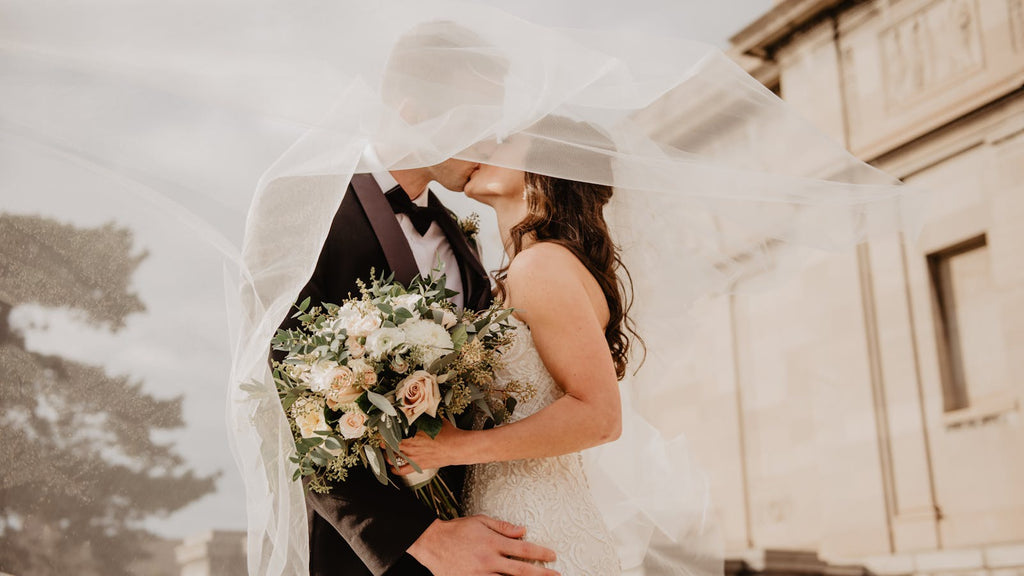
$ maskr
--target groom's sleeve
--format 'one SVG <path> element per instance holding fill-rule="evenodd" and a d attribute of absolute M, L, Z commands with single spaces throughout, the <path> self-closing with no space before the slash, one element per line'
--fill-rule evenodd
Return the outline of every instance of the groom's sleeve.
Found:
<path fill-rule="evenodd" d="M 415 562 L 405 554 L 408 549 L 436 519 L 436 515 L 430 510 L 410 491 L 380 484 L 369 471 L 361 467 L 350 468 L 346 481 L 333 483 L 331 493 L 321 494 L 307 492 L 306 505 L 337 530 L 374 576 L 382 576 L 407 562 Z"/>

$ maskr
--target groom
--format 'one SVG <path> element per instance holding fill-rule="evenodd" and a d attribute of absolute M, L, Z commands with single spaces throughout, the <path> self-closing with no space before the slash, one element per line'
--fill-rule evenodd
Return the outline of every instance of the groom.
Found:
<path fill-rule="evenodd" d="M 522 541 L 524 529 L 484 516 L 442 521 L 409 490 L 380 484 L 369 470 L 355 466 L 344 481 L 335 483 L 328 495 L 306 491 L 311 576 L 447 576 L 501 573 L 546 576 L 558 573 L 532 564 L 528 561 L 554 561 L 553 551 Z M 427 187 L 432 180 L 451 190 L 461 191 L 478 164 L 449 158 L 435 166 L 354 175 L 333 222 L 312 276 L 296 300 L 310 299 L 313 306 L 321 302 L 338 303 L 351 295 L 358 296 L 357 280 L 371 281 L 371 272 L 393 274 L 396 280 L 407 284 L 416 274 L 428 274 L 439 262 L 444 264 L 449 287 L 459 292 L 454 304 L 480 310 L 490 304 L 490 283 L 486 272 L 456 221 Z M 470 61 L 424 61 L 424 54 L 457 55 L 459 46 L 480 47 L 481 41 L 474 33 L 440 21 L 419 26 L 400 39 L 389 61 L 382 92 L 385 100 L 409 120 L 428 118 L 453 104 L 434 92 L 426 99 L 417 93 L 416 73 L 432 83 L 442 79 L 460 90 L 468 82 L 478 81 L 486 64 L 473 54 Z M 293 328 L 296 321 L 288 318 L 281 328 Z"/>

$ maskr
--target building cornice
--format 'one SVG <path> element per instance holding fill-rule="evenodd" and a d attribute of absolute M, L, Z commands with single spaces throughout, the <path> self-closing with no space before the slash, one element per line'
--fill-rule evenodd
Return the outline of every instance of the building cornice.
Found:
<path fill-rule="evenodd" d="M 777 47 L 784 44 L 796 33 L 852 3 L 848 0 L 783 0 L 766 13 L 731 37 L 732 51 L 764 59 L 771 59 Z"/>

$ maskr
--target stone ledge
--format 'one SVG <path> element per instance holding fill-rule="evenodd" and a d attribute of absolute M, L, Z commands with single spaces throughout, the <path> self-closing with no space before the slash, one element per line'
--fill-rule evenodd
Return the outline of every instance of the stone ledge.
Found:
<path fill-rule="evenodd" d="M 986 547 L 983 552 L 986 567 L 994 569 L 1013 567 L 1020 568 L 1015 572 L 1019 574 L 1024 572 L 1024 543 L 999 546 L 994 546 Z"/>

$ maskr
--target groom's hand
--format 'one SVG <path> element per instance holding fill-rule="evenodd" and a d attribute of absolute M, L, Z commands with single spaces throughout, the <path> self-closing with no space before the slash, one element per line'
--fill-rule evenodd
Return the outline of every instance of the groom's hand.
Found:
<path fill-rule="evenodd" d="M 527 563 L 531 561 L 550 562 L 555 561 L 555 554 L 552 550 L 520 540 L 525 534 L 524 528 L 481 515 L 447 521 L 437 520 L 409 547 L 408 553 L 437 576 L 473 576 L 498 574 L 516 576 L 560 576 L 556 571 Z"/>

